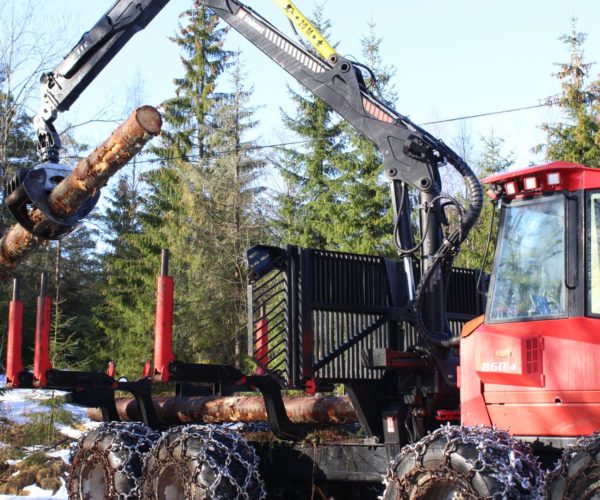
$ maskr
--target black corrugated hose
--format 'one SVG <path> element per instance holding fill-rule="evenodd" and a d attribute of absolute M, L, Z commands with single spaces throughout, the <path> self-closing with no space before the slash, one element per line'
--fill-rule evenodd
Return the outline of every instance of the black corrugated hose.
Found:
<path fill-rule="evenodd" d="M 435 333 L 430 331 L 424 323 L 422 315 L 422 308 L 425 288 L 432 278 L 437 267 L 446 264 L 450 265 L 459 249 L 460 244 L 464 241 L 478 219 L 483 205 L 483 192 L 480 182 L 474 173 L 464 160 L 448 147 L 443 145 L 441 153 L 463 178 L 466 186 L 469 205 L 457 228 L 443 243 L 432 258 L 432 264 L 424 274 L 417 287 L 413 303 L 414 321 L 417 332 L 421 335 L 431 344 L 438 347 L 447 348 L 458 346 L 458 339 L 451 336 L 451 331 Z"/>

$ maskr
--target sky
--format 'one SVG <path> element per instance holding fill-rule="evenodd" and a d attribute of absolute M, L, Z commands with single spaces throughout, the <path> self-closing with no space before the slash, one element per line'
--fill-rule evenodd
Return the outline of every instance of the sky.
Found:
<path fill-rule="evenodd" d="M 367 2 L 356 0 L 296 0 L 296 6 L 310 16 L 318 4 L 332 23 L 329 39 L 342 55 L 361 60 L 360 40 L 366 34 L 368 21 L 372 20 L 381 39 L 381 55 L 384 64 L 396 68 L 392 83 L 398 96 L 396 110 L 419 124 L 537 105 L 548 97 L 560 93 L 559 81 L 552 75 L 557 71 L 556 63 L 569 61 L 568 49 L 558 37 L 570 31 L 572 18 L 577 18 L 577 30 L 587 33 L 585 51 L 587 62 L 595 62 L 600 52 L 600 3 L 596 0 L 431 0 L 427 1 L 385 0 Z M 172 0 L 146 29 L 136 35 L 61 119 L 73 123 L 85 122 L 105 108 L 111 117 L 124 112 L 127 89 L 137 81 L 142 83 L 144 103 L 156 105 L 174 94 L 173 79 L 183 74 L 177 47 L 167 39 L 175 34 L 180 13 L 192 4 L 192 0 Z M 423 125 L 434 135 L 451 144 L 462 129 L 477 147 L 481 137 L 493 134 L 505 141 L 505 153 L 513 156 L 516 168 L 543 162 L 543 157 L 530 150 L 545 139 L 539 124 L 560 120 L 559 110 L 543 107 L 524 111 L 494 115 L 445 124 Z M 253 137 L 262 145 L 273 144 L 292 139 L 281 134 L 280 111 L 290 105 L 286 86 L 296 84 L 285 72 L 237 33 L 231 32 L 226 41 L 226 48 L 241 51 L 248 84 L 254 87 L 252 105 L 256 107 L 262 124 Z M 112 0 L 79 1 L 73 0 L 37 0 L 49 21 L 54 16 L 69 15 L 74 44 L 112 4 Z M 246 0 L 247 4 L 294 38 L 286 18 L 272 0 Z M 115 128 L 113 124 L 91 124 L 77 128 L 78 137 L 92 145 L 98 145 Z M 592 76 L 598 76 L 600 66 L 592 66 Z"/>

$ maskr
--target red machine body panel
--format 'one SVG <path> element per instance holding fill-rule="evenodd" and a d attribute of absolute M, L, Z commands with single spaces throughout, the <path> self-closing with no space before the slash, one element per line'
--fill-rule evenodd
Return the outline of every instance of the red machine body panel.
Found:
<path fill-rule="evenodd" d="M 511 323 L 483 324 L 470 335 L 461 339 L 461 367 L 460 371 L 462 423 L 466 425 L 494 425 L 515 435 L 578 436 L 591 433 L 600 428 L 600 319 L 579 317 L 564 319 Z"/>

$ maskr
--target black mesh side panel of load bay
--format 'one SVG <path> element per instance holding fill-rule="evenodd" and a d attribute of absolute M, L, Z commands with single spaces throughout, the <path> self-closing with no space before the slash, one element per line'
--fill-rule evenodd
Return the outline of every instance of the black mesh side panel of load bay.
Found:
<path fill-rule="evenodd" d="M 304 286 L 302 293 L 302 316 L 305 334 L 298 335 L 299 351 L 304 354 L 299 357 L 301 374 L 323 380 L 332 379 L 374 379 L 382 377 L 382 370 L 369 368 L 364 359 L 364 353 L 371 349 L 391 347 L 397 348 L 398 328 L 397 322 L 385 319 L 393 306 L 391 288 L 393 280 L 397 284 L 400 276 L 397 265 L 380 257 L 307 249 L 302 249 L 300 263 Z M 311 335 L 307 335 L 307 322 L 312 329 Z M 312 342 L 312 349 L 306 344 Z"/>
<path fill-rule="evenodd" d="M 480 270 L 454 267 L 449 280 L 447 299 L 447 309 L 452 331 L 455 335 L 460 335 L 460 329 L 456 332 L 454 323 L 459 322 L 462 329 L 462 324 L 479 315 L 483 314 L 485 307 L 485 295 L 478 291 L 478 281 Z M 482 276 L 480 287 L 486 282 L 486 277 Z"/>
<path fill-rule="evenodd" d="M 288 293 L 290 289 L 288 283 L 287 255 L 280 249 L 272 247 L 261 246 L 254 247 L 248 251 L 248 261 L 250 269 L 250 282 L 248 286 L 248 354 L 257 363 L 257 373 L 269 372 L 273 375 L 284 385 L 288 385 L 290 368 L 289 361 L 289 304 Z"/>
<path fill-rule="evenodd" d="M 411 324 L 391 319 L 407 303 L 407 278 L 402 264 L 382 257 L 289 247 L 285 250 L 272 247 L 260 246 L 249 250 L 250 283 L 248 291 L 249 317 L 249 353 L 257 363 L 259 372 L 268 372 L 276 376 L 284 386 L 299 387 L 304 378 L 316 378 L 320 380 L 376 379 L 382 376 L 383 370 L 369 367 L 366 357 L 368 351 L 388 348 L 403 351 L 421 342 Z M 453 334 L 458 335 L 464 322 L 481 313 L 484 309 L 480 294 L 476 293 L 477 271 L 457 268 L 453 270 L 449 283 L 448 296 L 448 320 Z"/>

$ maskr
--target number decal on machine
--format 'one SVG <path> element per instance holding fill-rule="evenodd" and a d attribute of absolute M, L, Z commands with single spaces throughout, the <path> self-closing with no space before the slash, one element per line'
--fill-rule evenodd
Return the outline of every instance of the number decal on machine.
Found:
<path fill-rule="evenodd" d="M 485 372 L 494 372 L 513 373 L 517 372 L 517 364 L 513 362 L 513 363 L 502 361 L 495 361 L 491 362 L 483 362 L 481 366 L 481 370 Z"/>

